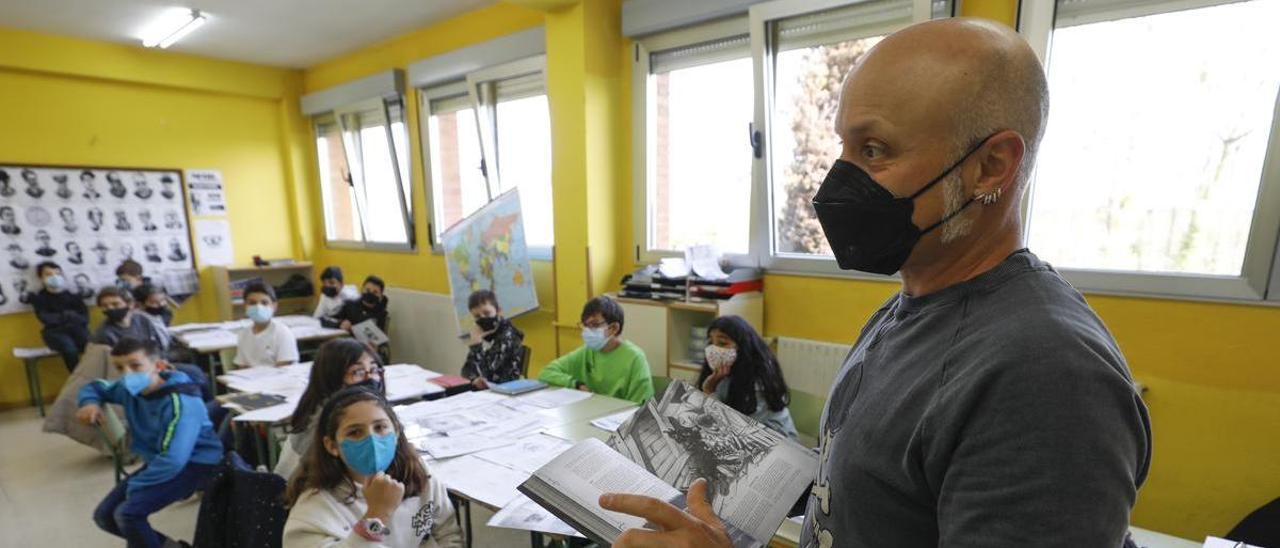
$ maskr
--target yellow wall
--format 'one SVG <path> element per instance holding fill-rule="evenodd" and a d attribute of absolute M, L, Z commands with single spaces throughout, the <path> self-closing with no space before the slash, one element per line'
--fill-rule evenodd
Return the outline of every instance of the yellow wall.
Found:
<path fill-rule="evenodd" d="M 297 72 L 167 53 L 126 46 L 0 29 L 0 116 L 6 130 L 0 132 L 0 162 L 166 168 L 211 168 L 223 171 L 237 261 L 246 264 L 254 253 L 269 257 L 295 256 L 298 245 L 294 228 L 300 222 L 288 213 L 292 171 L 286 167 L 283 124 L 288 108 L 296 109 Z M 0 317 L 0 407 L 26 405 L 28 398 L 23 370 L 10 351 L 15 346 L 42 346 L 38 323 L 31 312 Z M 217 313 L 207 289 L 177 312 L 177 321 L 212 319 Z M 44 394 L 54 396 L 67 376 L 59 358 L 44 361 L 41 370 Z M 202 270 L 202 285 L 209 287 L 208 270 Z M 90 323 L 95 326 L 100 318 L 95 312 Z"/>

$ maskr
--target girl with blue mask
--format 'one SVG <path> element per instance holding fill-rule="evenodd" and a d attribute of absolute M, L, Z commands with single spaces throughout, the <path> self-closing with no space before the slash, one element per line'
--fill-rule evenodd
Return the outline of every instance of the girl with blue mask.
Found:
<path fill-rule="evenodd" d="M 350 387 L 337 392 L 324 404 L 315 436 L 301 467 L 294 473 L 286 493 L 286 502 L 291 507 L 283 537 L 284 545 L 301 547 L 372 543 L 392 547 L 426 547 L 461 546 L 462 538 L 444 484 L 428 474 L 416 451 L 403 434 L 403 428 L 390 406 L 381 396 L 363 387 Z"/>

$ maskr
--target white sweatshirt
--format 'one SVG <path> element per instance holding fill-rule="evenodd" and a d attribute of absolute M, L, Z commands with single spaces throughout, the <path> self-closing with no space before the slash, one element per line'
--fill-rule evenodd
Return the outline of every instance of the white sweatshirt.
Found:
<path fill-rule="evenodd" d="M 320 293 L 317 306 L 313 313 L 313 317 L 318 319 L 323 318 L 332 318 L 336 316 L 346 301 L 358 300 L 360 296 L 359 292 L 354 285 L 344 285 L 337 296 L 333 297 L 329 297 Z"/>
<path fill-rule="evenodd" d="M 368 510 L 361 486 L 357 486 L 354 498 L 350 504 L 330 491 L 310 490 L 302 495 L 289 513 L 283 535 L 283 548 L 359 547 L 364 548 L 456 548 L 462 546 L 463 536 L 454 517 L 454 510 L 448 498 L 445 485 L 432 475 L 422 495 L 406 498 L 395 511 L 388 525 L 391 531 L 383 543 L 371 542 L 353 531 L 353 527 Z"/>

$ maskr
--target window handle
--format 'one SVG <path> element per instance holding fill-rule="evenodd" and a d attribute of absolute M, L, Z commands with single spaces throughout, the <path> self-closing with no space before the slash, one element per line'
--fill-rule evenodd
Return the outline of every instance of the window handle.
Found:
<path fill-rule="evenodd" d="M 483 177 L 488 178 L 487 165 L 484 159 L 481 158 L 479 168 L 481 172 Z"/>
<path fill-rule="evenodd" d="M 749 135 L 749 142 L 752 148 L 754 158 L 758 159 L 762 158 L 762 133 L 754 128 L 754 123 L 748 123 Z"/>

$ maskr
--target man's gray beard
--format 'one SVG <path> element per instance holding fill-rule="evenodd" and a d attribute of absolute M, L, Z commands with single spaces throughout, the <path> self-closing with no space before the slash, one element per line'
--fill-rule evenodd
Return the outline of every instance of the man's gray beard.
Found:
<path fill-rule="evenodd" d="M 965 206 L 968 198 L 963 187 L 963 181 L 958 172 L 953 172 L 945 177 L 942 183 L 944 195 L 944 218 L 953 214 Z M 947 244 L 967 236 L 972 231 L 973 221 L 969 216 L 961 214 L 951 218 L 941 226 L 941 243 Z"/>

